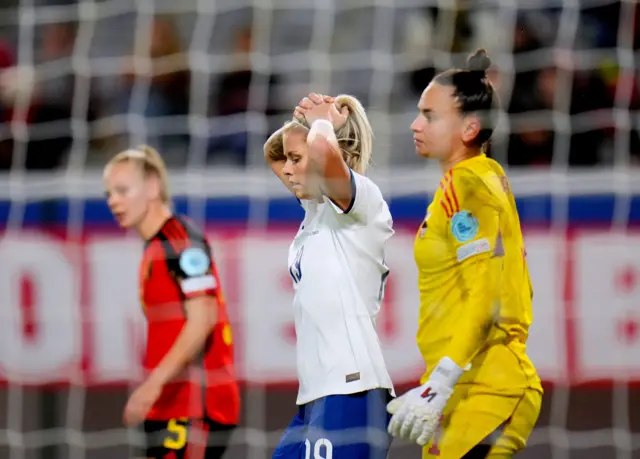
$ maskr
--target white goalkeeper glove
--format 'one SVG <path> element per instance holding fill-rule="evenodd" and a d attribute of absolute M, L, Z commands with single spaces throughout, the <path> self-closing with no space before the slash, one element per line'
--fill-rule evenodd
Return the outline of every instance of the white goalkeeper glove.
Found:
<path fill-rule="evenodd" d="M 444 409 L 457 381 L 464 371 L 448 357 L 443 357 L 432 373 L 429 380 L 424 384 L 411 390 L 387 404 L 387 410 L 392 416 L 387 430 L 392 436 L 415 442 L 423 446 L 429 442 L 437 429 Z"/>

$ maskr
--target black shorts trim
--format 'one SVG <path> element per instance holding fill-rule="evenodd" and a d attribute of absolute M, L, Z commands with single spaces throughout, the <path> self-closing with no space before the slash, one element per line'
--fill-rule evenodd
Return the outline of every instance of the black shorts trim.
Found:
<path fill-rule="evenodd" d="M 148 420 L 144 422 L 141 428 L 143 435 L 143 445 L 141 451 L 137 454 L 146 458 L 163 459 L 170 453 L 174 451 L 176 459 L 220 459 L 226 450 L 232 433 L 236 426 L 232 425 L 221 424 L 208 418 L 203 420 L 197 419 L 179 418 L 166 421 Z"/>

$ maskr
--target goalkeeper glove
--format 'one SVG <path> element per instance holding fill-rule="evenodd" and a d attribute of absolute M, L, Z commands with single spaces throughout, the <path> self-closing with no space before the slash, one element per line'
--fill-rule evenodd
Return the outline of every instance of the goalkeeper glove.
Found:
<path fill-rule="evenodd" d="M 392 436 L 413 441 L 421 445 L 427 444 L 435 433 L 448 400 L 453 392 L 454 387 L 464 370 L 447 357 L 443 357 L 430 376 L 429 380 L 424 384 L 411 390 L 387 404 L 387 410 L 392 416 L 387 430 Z"/>

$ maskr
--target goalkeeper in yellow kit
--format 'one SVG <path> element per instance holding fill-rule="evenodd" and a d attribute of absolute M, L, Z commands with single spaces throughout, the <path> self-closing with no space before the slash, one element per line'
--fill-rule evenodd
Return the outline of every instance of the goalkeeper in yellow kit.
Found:
<path fill-rule="evenodd" d="M 422 94 L 419 104 L 420 113 L 412 125 L 417 152 L 422 156 L 439 160 L 444 174 L 416 237 L 414 251 L 419 274 L 420 312 L 417 341 L 427 366 L 420 385 L 389 403 L 388 411 L 393 415 L 389 425 L 390 434 L 425 445 L 422 458 L 454 459 L 509 458 L 524 447 L 539 415 L 543 389 L 536 371 L 526 353 L 528 329 L 532 322 L 532 293 L 519 219 L 513 195 L 502 167 L 484 154 L 483 150 L 493 131 L 492 112 L 497 106 L 497 96 L 485 73 L 491 63 L 484 50 L 479 50 L 468 59 L 468 70 L 453 69 L 436 76 Z"/>

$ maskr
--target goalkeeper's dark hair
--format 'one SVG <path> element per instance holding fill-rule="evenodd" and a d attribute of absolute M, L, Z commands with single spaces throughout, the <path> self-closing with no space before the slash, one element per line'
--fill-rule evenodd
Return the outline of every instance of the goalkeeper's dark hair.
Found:
<path fill-rule="evenodd" d="M 480 130 L 473 143 L 475 147 L 483 147 L 490 139 L 495 128 L 496 120 L 495 114 L 499 107 L 499 101 L 495 89 L 487 76 L 487 71 L 491 66 L 491 61 L 485 50 L 480 48 L 467 58 L 467 69 L 451 69 L 437 75 L 433 81 L 444 86 L 449 86 L 454 88 L 453 96 L 457 102 L 460 113 L 464 115 L 474 114 L 480 122 Z"/>

